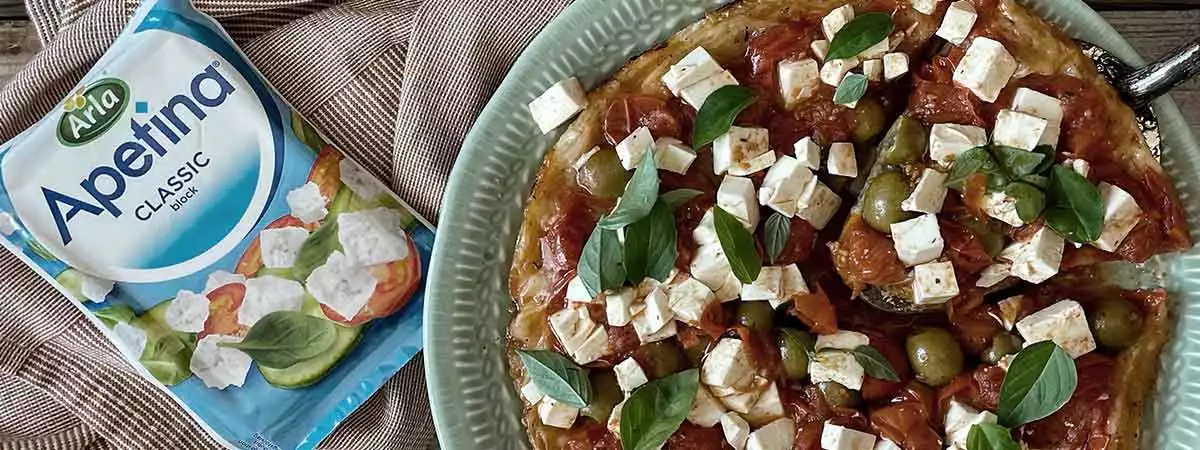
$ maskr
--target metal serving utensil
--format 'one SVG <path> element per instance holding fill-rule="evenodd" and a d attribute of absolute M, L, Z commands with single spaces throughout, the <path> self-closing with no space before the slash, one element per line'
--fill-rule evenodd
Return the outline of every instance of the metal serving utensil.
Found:
<path fill-rule="evenodd" d="M 1161 155 L 1161 140 L 1157 120 L 1150 102 L 1200 73 L 1200 36 L 1190 42 L 1170 51 L 1167 55 L 1141 68 L 1134 68 L 1100 47 L 1084 41 L 1077 41 L 1084 53 L 1092 59 L 1097 69 L 1118 92 L 1135 113 L 1139 127 L 1150 150 L 1157 160 Z M 931 305 L 916 305 L 908 299 L 894 295 L 876 287 L 869 287 L 859 295 L 866 303 L 883 311 L 898 314 L 916 314 L 933 312 L 945 309 L 945 304 Z M 989 289 L 988 294 L 1013 287 L 1019 282 L 1011 278 Z"/>

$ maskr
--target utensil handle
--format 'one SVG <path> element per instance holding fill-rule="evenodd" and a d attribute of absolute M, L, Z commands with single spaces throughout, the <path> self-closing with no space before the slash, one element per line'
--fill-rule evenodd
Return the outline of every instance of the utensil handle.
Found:
<path fill-rule="evenodd" d="M 1136 107 L 1143 106 L 1158 97 L 1175 87 L 1200 73 L 1200 38 L 1196 38 L 1190 42 L 1173 50 L 1160 59 L 1130 73 L 1124 76 L 1118 84 L 1120 89 L 1129 102 Z"/>

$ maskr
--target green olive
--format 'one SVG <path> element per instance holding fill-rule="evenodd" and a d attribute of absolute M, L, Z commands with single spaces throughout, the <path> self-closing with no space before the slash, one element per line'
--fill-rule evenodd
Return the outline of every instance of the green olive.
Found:
<path fill-rule="evenodd" d="M 643 368 L 648 378 L 652 380 L 676 373 L 689 367 L 689 362 L 674 339 L 646 344 L 634 351 L 633 357 Z"/>
<path fill-rule="evenodd" d="M 999 255 L 1006 243 L 1006 236 L 1003 231 L 997 228 L 992 221 L 985 219 L 981 219 L 972 215 L 962 215 L 958 219 L 969 231 L 979 239 L 985 250 L 990 256 L 995 257 Z"/>
<path fill-rule="evenodd" d="M 861 398 L 859 392 L 850 389 L 836 382 L 823 382 L 817 384 L 818 389 L 822 394 L 826 402 L 831 406 L 843 408 L 855 408 L 860 402 Z"/>
<path fill-rule="evenodd" d="M 854 109 L 854 125 L 851 133 L 851 137 L 855 142 L 864 143 L 879 134 L 884 128 L 886 119 L 884 110 L 879 101 L 874 98 L 868 97 L 861 98 Z"/>
<path fill-rule="evenodd" d="M 808 351 L 815 343 L 812 335 L 807 332 L 793 328 L 780 328 L 777 339 L 785 377 L 789 380 L 801 380 L 807 376 L 809 359 Z"/>
<path fill-rule="evenodd" d="M 581 411 L 583 415 L 594 419 L 601 424 L 606 423 L 614 407 L 624 399 L 624 395 L 620 387 L 614 372 L 610 370 L 592 370 L 588 377 L 591 385 L 592 396 L 588 406 Z"/>
<path fill-rule="evenodd" d="M 913 213 L 904 211 L 901 207 L 902 201 L 910 195 L 911 189 L 907 180 L 902 173 L 895 171 L 887 171 L 879 174 L 872 179 L 865 191 L 863 200 L 862 213 L 863 218 L 873 229 L 885 233 L 890 233 L 890 225 L 911 218 Z"/>
<path fill-rule="evenodd" d="M 601 149 L 587 159 L 584 165 L 578 171 L 576 177 L 577 184 L 594 196 L 605 198 L 613 198 L 621 195 L 632 174 L 624 169 L 615 150 L 607 149 Z"/>
<path fill-rule="evenodd" d="M 1003 357 L 1017 353 L 1023 348 L 1023 340 L 1018 336 L 1012 333 L 1005 331 L 1000 331 L 995 334 L 992 340 L 992 344 L 985 350 L 981 357 L 984 362 L 991 364 L 998 364 Z"/>
<path fill-rule="evenodd" d="M 885 164 L 894 165 L 920 160 L 926 152 L 927 134 L 922 124 L 916 119 L 902 115 L 891 126 L 879 145 L 879 154 Z"/>
<path fill-rule="evenodd" d="M 736 316 L 738 323 L 752 330 L 762 332 L 769 332 L 774 326 L 774 310 L 767 301 L 742 301 L 738 304 Z"/>
<path fill-rule="evenodd" d="M 948 330 L 937 328 L 921 328 L 909 335 L 906 342 L 906 347 L 909 360 L 918 380 L 934 387 L 939 387 L 948 383 L 963 370 L 963 353 L 958 343 Z"/>
<path fill-rule="evenodd" d="M 1133 303 L 1121 298 L 1108 298 L 1098 302 L 1093 306 L 1090 318 L 1090 322 L 1093 333 L 1099 344 L 1114 350 L 1122 350 L 1133 344 L 1139 336 L 1143 325 L 1143 317 L 1141 312 Z"/>

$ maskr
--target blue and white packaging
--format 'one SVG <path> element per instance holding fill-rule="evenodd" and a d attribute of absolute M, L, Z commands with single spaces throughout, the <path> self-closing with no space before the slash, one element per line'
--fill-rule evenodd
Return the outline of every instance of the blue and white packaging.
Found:
<path fill-rule="evenodd" d="M 32 127 L 0 147 L 0 243 L 35 269 L 85 312 L 143 376 L 157 383 L 219 441 L 232 448 L 313 448 L 421 349 L 423 287 L 434 237 L 433 229 L 368 172 L 330 146 L 281 99 L 214 20 L 196 11 L 187 0 L 145 1 L 120 36 L 72 94 Z"/>

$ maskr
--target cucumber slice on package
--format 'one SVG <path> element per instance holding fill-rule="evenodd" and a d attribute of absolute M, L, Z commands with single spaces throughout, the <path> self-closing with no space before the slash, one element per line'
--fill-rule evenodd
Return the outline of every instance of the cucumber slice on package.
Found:
<path fill-rule="evenodd" d="M 349 327 L 338 324 L 336 339 L 332 346 L 323 354 L 282 369 L 273 369 L 255 365 L 268 383 L 274 386 L 287 389 L 301 388 L 313 385 L 321 380 L 343 359 L 356 347 L 361 338 L 364 325 Z M 306 314 L 328 320 L 315 300 L 310 297 L 305 300 L 302 310 Z"/>

